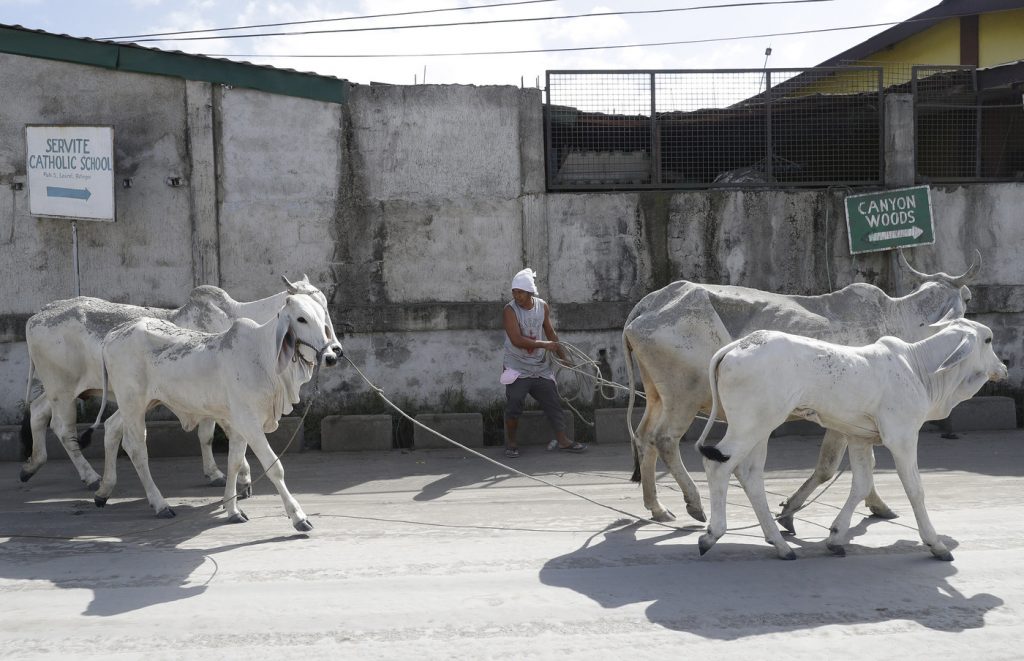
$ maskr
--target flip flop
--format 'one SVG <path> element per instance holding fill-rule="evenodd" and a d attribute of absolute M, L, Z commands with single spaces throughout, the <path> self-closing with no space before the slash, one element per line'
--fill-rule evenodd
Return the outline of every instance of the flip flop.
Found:
<path fill-rule="evenodd" d="M 586 451 L 588 446 L 585 444 L 578 442 L 574 442 L 569 446 L 563 447 L 556 444 L 554 449 L 558 451 L 574 453 L 582 453 Z"/>

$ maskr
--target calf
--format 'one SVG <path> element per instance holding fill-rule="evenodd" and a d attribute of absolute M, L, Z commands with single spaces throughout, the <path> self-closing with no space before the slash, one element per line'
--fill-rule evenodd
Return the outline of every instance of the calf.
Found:
<path fill-rule="evenodd" d="M 224 505 L 231 522 L 245 522 L 247 518 L 237 505 L 236 479 L 248 446 L 252 449 L 280 494 L 295 529 L 305 532 L 313 527 L 284 484 L 283 470 L 264 433 L 276 430 L 281 414 L 298 399 L 298 390 L 286 374 L 293 361 L 336 363 L 340 350 L 327 323 L 326 311 L 306 296 L 289 295 L 275 317 L 261 325 L 249 319 L 237 319 L 227 331 L 215 334 L 185 329 L 161 319 L 143 318 L 121 325 L 107 334 L 101 347 L 104 371 L 103 404 L 93 428 L 99 425 L 109 390 L 117 397 L 122 418 L 123 444 L 145 489 L 149 503 L 161 518 L 175 515 L 160 493 L 149 472 L 145 420 L 146 411 L 159 403 L 173 412 L 187 430 L 195 427 L 202 419 L 211 418 L 226 431 L 229 441 L 228 466 L 225 488 Z M 105 438 L 104 474 L 95 497 L 97 506 L 104 506 L 116 483 L 117 436 Z"/>
<path fill-rule="evenodd" d="M 726 497 L 730 473 L 736 475 L 750 501 L 766 537 L 784 560 L 796 558 L 770 515 L 764 488 L 763 472 L 770 432 L 793 414 L 848 436 L 853 481 L 850 496 L 832 525 L 826 544 L 833 553 L 841 556 L 854 508 L 867 494 L 871 484 L 872 445 L 879 442 L 890 450 L 898 473 L 916 517 L 921 537 L 936 558 L 952 561 L 952 554 L 938 538 L 926 512 L 917 461 L 917 440 L 923 422 L 947 417 L 955 405 L 973 396 L 986 381 L 1006 379 L 1007 370 L 992 350 L 992 331 L 978 322 L 959 319 L 940 324 L 941 330 L 929 338 L 912 343 L 888 336 L 864 347 L 849 347 L 775 331 L 756 331 L 723 347 L 713 355 L 708 372 L 712 394 L 711 416 L 696 446 L 703 456 L 710 494 L 711 512 L 707 533 L 699 539 L 699 552 L 704 555 L 726 531 Z M 729 422 L 725 437 L 713 447 L 704 444 L 720 406 Z"/>

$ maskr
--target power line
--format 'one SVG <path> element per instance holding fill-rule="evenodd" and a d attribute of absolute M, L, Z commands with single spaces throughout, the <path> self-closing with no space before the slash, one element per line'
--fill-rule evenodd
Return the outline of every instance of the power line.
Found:
<path fill-rule="evenodd" d="M 593 13 L 556 16 L 517 18 L 428 24 L 318 30 L 255 33 L 249 34 L 201 36 L 174 38 L 155 38 L 133 39 L 135 43 L 166 41 L 191 41 L 221 39 L 235 39 L 280 36 L 304 36 L 320 34 L 329 34 L 430 28 L 520 23 L 615 16 L 660 14 L 702 10 L 813 3 L 832 2 L 836 0 L 763 0 L 714 5 L 703 5 L 690 7 L 644 10 L 597 12 Z"/>
<path fill-rule="evenodd" d="M 456 7 L 377 14 L 318 19 L 228 27 L 190 30 L 182 31 L 141 34 L 113 37 L 103 37 L 102 40 L 123 40 L 140 38 L 189 34 L 272 27 L 281 27 L 285 26 L 367 19 L 437 13 L 531 4 L 553 2 L 557 0 L 521 0 L 514 2 L 508 2 L 462 7 Z"/>
<path fill-rule="evenodd" d="M 234 53 L 228 54 L 200 53 L 200 55 L 211 57 L 282 58 L 355 58 L 447 57 L 532 54 L 554 52 L 569 52 L 683 45 L 801 35 L 893 26 L 905 23 L 915 22 L 914 18 L 908 20 L 826 28 L 725 37 L 721 37 L 676 41 L 612 45 L 556 48 L 524 49 L 518 50 L 427 53 L 341 54 L 278 54 Z M 916 20 L 925 21 L 937 21 L 962 16 L 960 14 Z"/>

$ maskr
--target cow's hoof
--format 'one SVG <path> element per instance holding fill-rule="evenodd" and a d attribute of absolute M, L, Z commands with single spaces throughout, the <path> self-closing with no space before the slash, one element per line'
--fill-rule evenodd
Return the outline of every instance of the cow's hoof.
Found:
<path fill-rule="evenodd" d="M 795 535 L 796 534 L 794 522 L 792 515 L 780 515 L 776 520 L 778 524 L 783 530 L 783 534 Z"/>
<path fill-rule="evenodd" d="M 172 518 L 176 516 L 176 514 L 172 508 L 167 506 L 157 512 L 156 517 L 163 519 L 168 519 Z"/>
<path fill-rule="evenodd" d="M 240 500 L 246 499 L 252 496 L 252 487 L 251 483 L 249 483 L 244 485 L 240 485 L 237 490 L 237 499 Z"/>
<path fill-rule="evenodd" d="M 953 555 L 948 551 L 940 552 L 932 550 L 933 557 L 939 560 L 949 562 L 953 561 L 954 559 Z"/>
<path fill-rule="evenodd" d="M 104 507 L 108 501 L 108 497 L 94 496 L 94 502 L 97 507 L 100 508 Z"/>
<path fill-rule="evenodd" d="M 698 547 L 700 556 L 705 555 L 714 545 L 716 541 L 710 534 L 703 534 L 698 541 Z"/>
<path fill-rule="evenodd" d="M 225 477 L 221 476 L 222 477 L 208 478 L 208 486 L 213 487 L 222 487 L 226 486 L 226 481 Z"/>
<path fill-rule="evenodd" d="M 706 516 L 702 508 L 698 505 L 695 506 L 687 504 L 686 509 L 688 514 L 697 521 L 706 523 Z"/>
<path fill-rule="evenodd" d="M 783 560 L 788 561 L 792 561 L 798 559 L 794 551 L 790 550 L 784 553 L 780 553 L 778 557 Z"/>
<path fill-rule="evenodd" d="M 101 482 L 101 478 L 97 478 L 86 485 L 88 490 L 92 491 L 96 491 L 99 487 Z"/>
<path fill-rule="evenodd" d="M 826 546 L 829 551 L 834 555 L 840 557 L 845 557 L 846 553 L 845 549 L 843 545 L 827 543 L 826 541 Z"/>
<path fill-rule="evenodd" d="M 293 525 L 296 530 L 300 532 L 307 532 L 313 529 L 312 523 L 307 519 L 303 519 L 293 524 Z"/>
<path fill-rule="evenodd" d="M 231 523 L 243 523 L 248 522 L 248 518 L 243 511 L 239 510 L 236 513 L 231 515 L 228 520 Z"/>
<path fill-rule="evenodd" d="M 22 483 L 26 482 L 34 476 L 34 472 L 30 472 L 23 468 L 19 472 L 19 478 Z"/>
<path fill-rule="evenodd" d="M 890 520 L 898 518 L 898 515 L 885 505 L 870 507 L 872 517 L 881 519 Z"/>
<path fill-rule="evenodd" d="M 675 515 L 670 511 L 666 509 L 661 511 L 660 513 L 652 513 L 651 520 L 658 522 L 665 523 L 677 520 L 676 519 Z"/>

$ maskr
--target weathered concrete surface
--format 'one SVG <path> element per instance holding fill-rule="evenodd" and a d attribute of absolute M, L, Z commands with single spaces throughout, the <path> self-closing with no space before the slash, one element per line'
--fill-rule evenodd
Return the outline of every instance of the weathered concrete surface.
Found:
<path fill-rule="evenodd" d="M 370 450 L 391 450 L 393 446 L 393 417 L 389 415 L 374 414 L 370 415 L 327 415 L 321 420 L 320 443 L 321 450 L 326 452 Z"/>
<path fill-rule="evenodd" d="M 521 414 L 517 431 L 517 446 L 535 445 L 544 446 L 555 438 L 551 426 L 543 412 L 539 410 L 527 410 Z M 577 420 L 571 410 L 563 409 L 563 417 L 566 427 L 566 433 L 569 438 L 575 440 L 576 436 L 575 424 Z"/>
<path fill-rule="evenodd" d="M 479 447 L 483 445 L 483 421 L 481 413 L 422 413 L 415 416 L 416 421 L 436 432 L 468 447 Z M 450 443 L 432 432 L 416 424 L 413 435 L 415 449 L 446 448 L 450 447 Z"/>
<path fill-rule="evenodd" d="M 879 453 L 878 489 L 902 518 L 889 522 L 854 515 L 855 536 L 845 558 L 831 557 L 822 542 L 850 480 L 847 473 L 798 519 L 797 562 L 781 562 L 763 542 L 739 489 L 730 492 L 729 524 L 734 529 L 703 559 L 695 547 L 702 526 L 680 520 L 681 530 L 629 523 L 623 516 L 455 450 L 284 456 L 287 483 L 317 527 L 311 534 L 295 534 L 267 480 L 256 483 L 256 496 L 242 504 L 251 522 L 229 526 L 212 507 L 220 490 L 205 488 L 188 459 L 155 459 L 153 474 L 179 515 L 171 522 L 153 519 L 126 459 L 121 459 L 119 489 L 105 509 L 94 508 L 90 494 L 56 471 L 43 472 L 27 485 L 0 479 L 0 648 L 19 658 L 127 659 L 149 657 L 505 659 L 674 658 L 764 658 L 765 650 L 786 659 L 932 658 L 938 648 L 946 658 L 1016 659 L 1024 630 L 1024 531 L 1017 523 L 1024 500 L 1024 437 L 1016 432 L 980 432 L 953 442 L 922 434 L 921 461 L 932 519 L 954 547 L 952 564 L 932 560 L 920 544 L 907 502 L 885 453 Z M 514 467 L 629 513 L 644 514 L 639 490 L 628 482 L 631 461 L 623 446 L 613 444 L 577 456 L 527 448 Z M 807 439 L 779 438 L 770 444 L 767 484 L 773 503 L 792 491 L 811 469 L 818 447 Z M 699 458 L 683 453 L 703 491 Z M 663 488 L 666 504 L 681 509 L 679 493 Z M 483 451 L 498 458 L 500 447 Z"/>

